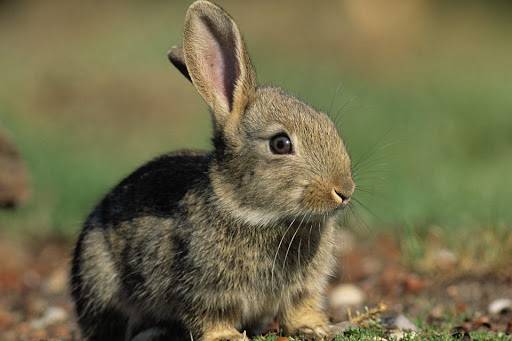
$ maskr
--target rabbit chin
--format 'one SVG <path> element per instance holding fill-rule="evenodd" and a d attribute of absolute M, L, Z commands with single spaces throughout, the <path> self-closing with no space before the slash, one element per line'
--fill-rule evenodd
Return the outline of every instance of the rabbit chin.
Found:
<path fill-rule="evenodd" d="M 308 208 L 298 203 L 294 209 L 275 211 L 267 209 L 252 207 L 244 205 L 240 203 L 228 196 L 224 196 L 218 199 L 223 210 L 227 210 L 231 216 L 238 221 L 253 226 L 266 226 L 274 224 L 278 222 L 288 222 L 305 217 L 311 221 L 321 221 L 339 214 L 341 210 L 339 208 L 322 210 Z"/>
<path fill-rule="evenodd" d="M 239 207 L 241 208 L 229 210 L 232 217 L 241 222 L 253 226 L 264 226 L 271 225 L 279 221 L 283 222 L 298 221 L 303 217 L 307 217 L 307 220 L 312 221 L 321 221 L 331 217 L 337 214 L 340 210 L 325 212 L 327 213 L 322 214 L 315 212 L 307 212 L 292 214 L 285 214 L 278 212 L 271 212 L 259 209 L 244 207 Z"/>

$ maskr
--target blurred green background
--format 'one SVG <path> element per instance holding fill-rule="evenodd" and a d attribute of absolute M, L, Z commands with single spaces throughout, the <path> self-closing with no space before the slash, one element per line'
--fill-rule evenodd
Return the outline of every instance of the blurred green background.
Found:
<path fill-rule="evenodd" d="M 362 189 L 358 198 L 372 213 L 359 206 L 358 215 L 373 229 L 406 226 L 418 231 L 434 225 L 450 231 L 474 231 L 501 226 L 507 231 L 512 221 L 512 54 L 512 3 L 505 1 L 455 1 L 403 0 L 376 1 L 364 0 L 326 1 L 218 1 L 237 21 L 243 33 L 261 82 L 280 86 L 336 117 L 355 162 L 360 161 L 359 184 Z M 11 132 L 28 165 L 35 191 L 30 203 L 19 211 L 0 212 L 0 227 L 7 230 L 41 232 L 55 231 L 76 234 L 84 217 L 105 192 L 142 163 L 161 153 L 183 147 L 209 148 L 210 124 L 206 106 L 192 87 L 166 60 L 166 50 L 180 41 L 183 19 L 189 1 L 4 1 L 0 3 L 0 124 Z"/>

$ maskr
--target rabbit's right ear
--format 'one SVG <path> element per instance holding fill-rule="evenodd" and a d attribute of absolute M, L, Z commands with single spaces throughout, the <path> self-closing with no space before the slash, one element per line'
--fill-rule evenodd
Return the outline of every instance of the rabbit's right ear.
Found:
<path fill-rule="evenodd" d="M 256 87 L 254 70 L 252 66 L 242 38 L 237 26 L 231 17 L 220 7 L 208 1 L 201 0 L 193 3 L 188 9 L 185 22 L 183 48 L 184 57 L 188 72 L 193 83 L 199 93 L 211 108 L 214 116 L 214 121 L 218 128 L 223 128 L 228 121 L 236 121 L 244 111 L 248 102 L 254 94 Z"/>

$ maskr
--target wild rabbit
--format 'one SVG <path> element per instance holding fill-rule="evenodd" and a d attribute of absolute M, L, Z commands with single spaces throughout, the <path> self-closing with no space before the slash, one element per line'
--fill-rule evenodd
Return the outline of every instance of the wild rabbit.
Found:
<path fill-rule="evenodd" d="M 192 83 L 210 108 L 213 125 L 213 151 L 180 151 L 161 156 L 143 166 L 127 177 L 105 197 L 88 217 L 76 245 L 72 268 L 72 292 L 82 336 L 88 340 L 177 340 L 241 340 L 258 333 L 276 318 L 286 333 L 308 335 L 314 338 L 329 335 L 333 329 L 323 309 L 323 292 L 333 265 L 334 219 L 349 202 L 355 187 L 351 174 L 350 158 L 335 126 L 327 116 L 277 88 L 259 86 L 238 26 L 222 8 L 208 1 L 196 1 L 188 9 L 185 20 L 183 49 L 175 48 L 168 54 L 171 61 Z"/>

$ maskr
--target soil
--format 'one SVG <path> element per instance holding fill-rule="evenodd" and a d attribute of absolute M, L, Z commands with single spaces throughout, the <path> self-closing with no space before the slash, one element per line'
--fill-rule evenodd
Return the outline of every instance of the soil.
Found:
<path fill-rule="evenodd" d="M 346 320 L 348 309 L 355 315 L 357 310 L 383 303 L 387 306 L 387 313 L 394 314 L 402 313 L 412 321 L 422 321 L 429 325 L 447 323 L 446 316 L 459 316 L 453 326 L 454 330 L 469 330 L 481 328 L 508 333 L 512 333 L 512 314 L 509 309 L 494 315 L 488 312 L 488 305 L 495 300 L 512 297 L 512 267 L 495 274 L 460 274 L 453 276 L 453 270 L 428 275 L 413 273 L 407 265 L 402 264 L 399 249 L 392 239 L 386 236 L 375 238 L 374 242 L 354 243 L 351 247 L 340 252 L 339 273 L 331 285 L 331 289 L 342 283 L 357 287 L 363 294 L 362 300 L 352 308 L 330 309 L 331 318 L 336 321 Z M 4 238 L 0 240 L 0 332 L 1 340 L 74 340 L 79 338 L 72 305 L 68 293 L 68 270 L 73 242 L 68 239 L 49 237 L 42 239 Z"/>

